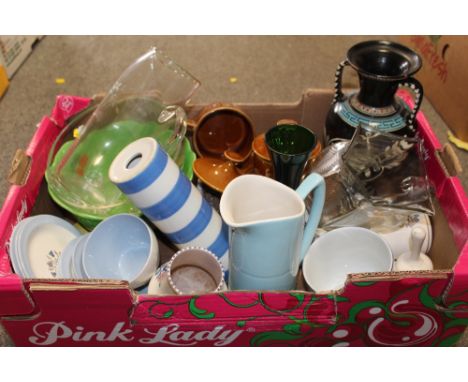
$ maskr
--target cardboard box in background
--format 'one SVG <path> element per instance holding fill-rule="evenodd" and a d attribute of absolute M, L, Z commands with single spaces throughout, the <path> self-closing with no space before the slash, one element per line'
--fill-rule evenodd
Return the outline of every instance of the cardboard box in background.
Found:
<path fill-rule="evenodd" d="M 7 88 L 9 83 L 7 75 L 5 70 L 3 66 L 0 65 L 0 97 L 4 94 Z"/>
<path fill-rule="evenodd" d="M 466 109 L 466 105 L 468 98 L 468 37 L 464 36 L 401 36 L 400 41 L 421 55 L 423 62 L 422 68 L 416 76 L 423 85 L 425 95 L 457 137 L 468 142 L 468 121 Z"/>
<path fill-rule="evenodd" d="M 0 36 L 0 98 L 8 87 L 8 83 L 11 78 L 31 52 L 36 41 L 42 37 L 40 36 Z"/>

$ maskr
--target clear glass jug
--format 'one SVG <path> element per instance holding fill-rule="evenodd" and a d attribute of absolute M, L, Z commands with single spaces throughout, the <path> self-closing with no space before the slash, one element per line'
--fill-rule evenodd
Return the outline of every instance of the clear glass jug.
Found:
<path fill-rule="evenodd" d="M 148 136 L 154 137 L 183 170 L 187 163 L 187 157 L 195 158 L 186 137 L 186 116 L 183 108 L 200 84 L 198 80 L 178 65 L 157 48 L 152 48 L 126 69 L 98 106 L 87 111 L 89 118 L 81 125 L 77 126 L 76 120 L 67 127 L 58 137 L 51 150 L 46 174 L 50 195 L 60 205 L 75 215 L 84 226 L 91 228 L 101 220 L 116 213 L 140 213 L 108 178 L 108 169 L 116 155 L 128 144 L 140 138 Z M 73 131 L 75 138 L 67 141 Z M 80 115 L 79 120 L 87 119 Z"/>

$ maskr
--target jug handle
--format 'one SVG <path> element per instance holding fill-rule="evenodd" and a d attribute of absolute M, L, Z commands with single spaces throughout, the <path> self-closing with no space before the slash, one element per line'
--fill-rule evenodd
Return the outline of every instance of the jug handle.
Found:
<path fill-rule="evenodd" d="M 320 221 L 325 200 L 325 182 L 323 177 L 316 173 L 310 173 L 299 186 L 296 191 L 303 200 L 307 197 L 310 192 L 314 192 L 312 205 L 309 214 L 309 218 L 304 231 L 303 239 L 301 249 L 301 262 L 310 246 L 315 235 L 316 230 Z"/>
<path fill-rule="evenodd" d="M 419 81 L 414 78 L 410 77 L 400 84 L 401 87 L 407 87 L 413 92 L 414 96 L 414 105 L 412 110 L 408 118 L 407 123 L 409 127 L 414 129 L 413 125 L 418 111 L 422 103 L 423 97 L 423 88 Z"/>
<path fill-rule="evenodd" d="M 335 93 L 334 95 L 333 104 L 337 102 L 342 101 L 344 97 L 342 90 L 342 78 L 343 72 L 345 67 L 350 65 L 348 61 L 347 60 L 343 60 L 337 67 L 335 74 L 335 83 L 334 87 Z"/>
<path fill-rule="evenodd" d="M 174 119 L 174 135 L 171 142 L 180 141 L 185 137 L 187 130 L 187 117 L 185 112 L 183 108 L 179 106 L 175 105 L 169 105 L 164 108 L 161 112 L 158 117 L 158 122 L 163 124 L 168 122 L 172 119 Z M 178 153 L 180 149 L 180 144 L 176 153 L 173 154 L 173 157 L 177 157 Z"/>
<path fill-rule="evenodd" d="M 175 124 L 174 131 L 177 138 L 184 138 L 187 130 L 187 121 L 186 114 L 183 108 L 179 106 L 175 105 L 169 105 L 164 108 L 161 112 L 158 118 L 158 123 L 166 123 L 172 119 L 175 119 Z"/>

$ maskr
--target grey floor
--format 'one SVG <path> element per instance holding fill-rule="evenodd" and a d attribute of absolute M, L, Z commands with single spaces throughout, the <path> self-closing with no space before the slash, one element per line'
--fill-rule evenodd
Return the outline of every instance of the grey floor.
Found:
<path fill-rule="evenodd" d="M 137 57 L 153 45 L 160 47 L 177 62 L 200 80 L 203 84 L 192 101 L 207 103 L 218 101 L 231 102 L 284 102 L 297 100 L 305 88 L 333 88 L 335 66 L 343 59 L 348 48 L 356 42 L 375 37 L 363 36 L 330 37 L 258 36 L 247 37 L 239 36 L 134 36 L 130 37 L 120 36 L 87 37 L 48 36 L 41 41 L 11 81 L 10 88 L 0 101 L 0 204 L 2 204 L 9 186 L 5 180 L 11 160 L 16 149 L 26 147 L 41 117 L 49 113 L 54 103 L 55 96 L 60 93 L 88 96 L 107 91 L 125 68 Z M 447 127 L 426 99 L 422 108 L 442 144 L 447 142 Z M 455 149 L 463 165 L 468 168 L 468 153 Z M 348 74 L 345 78 L 345 85 L 352 86 L 356 84 L 356 77 Z M 465 188 L 468 189 L 468 175 L 466 171 L 460 177 Z M 55 78 L 65 78 L 65 83 L 61 85 L 56 84 Z M 233 84 L 229 82 L 229 77 L 237 77 L 237 82 Z"/>

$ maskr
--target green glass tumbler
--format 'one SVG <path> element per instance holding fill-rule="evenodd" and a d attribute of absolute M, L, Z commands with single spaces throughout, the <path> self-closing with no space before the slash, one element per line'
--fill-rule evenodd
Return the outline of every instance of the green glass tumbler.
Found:
<path fill-rule="evenodd" d="M 308 129 L 298 124 L 278 124 L 266 132 L 265 137 L 265 141 L 271 156 L 276 180 L 294 189 L 298 187 L 306 164 L 312 151 L 315 147 L 317 143 L 316 135 Z"/>

